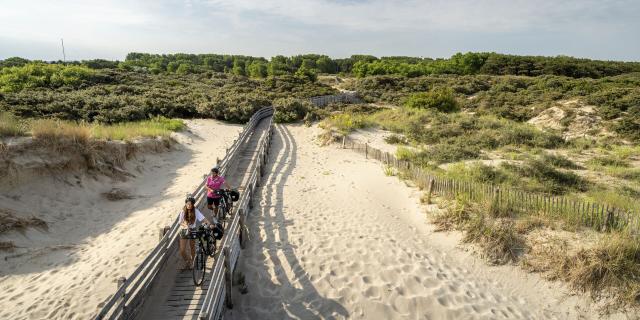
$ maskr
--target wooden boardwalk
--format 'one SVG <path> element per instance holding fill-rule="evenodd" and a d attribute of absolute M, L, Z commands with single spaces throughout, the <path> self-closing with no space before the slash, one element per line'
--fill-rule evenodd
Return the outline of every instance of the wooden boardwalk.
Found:
<path fill-rule="evenodd" d="M 138 318 L 143 319 L 197 319 L 210 283 L 211 272 L 215 259 L 220 255 L 219 251 L 214 258 L 207 259 L 206 277 L 201 287 L 194 286 L 191 271 L 178 271 L 177 266 L 181 259 L 175 250 L 169 258 L 159 277 L 159 282 L 154 288 L 145 303 L 144 309 Z M 231 163 L 225 171 L 225 177 L 231 186 L 238 189 L 242 193 L 251 173 L 257 164 L 258 143 L 269 128 L 270 116 L 258 123 L 254 131 L 245 140 L 239 152 L 239 156 Z M 199 208 L 207 217 L 212 216 L 212 212 L 204 207 Z M 217 250 L 220 251 L 220 243 Z"/>

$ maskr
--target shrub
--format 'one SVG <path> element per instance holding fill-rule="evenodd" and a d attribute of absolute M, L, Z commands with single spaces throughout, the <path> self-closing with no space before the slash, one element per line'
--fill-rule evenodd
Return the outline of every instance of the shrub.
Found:
<path fill-rule="evenodd" d="M 407 139 L 401 136 L 396 134 L 392 134 L 384 138 L 384 141 L 390 144 L 406 144 L 408 143 Z"/>
<path fill-rule="evenodd" d="M 561 155 L 550 154 L 548 153 L 544 153 L 541 158 L 541 162 L 547 163 L 555 167 L 563 168 L 568 169 L 581 169 L 582 167 L 574 163 L 574 162 L 567 158 Z"/>
<path fill-rule="evenodd" d="M 325 119 L 322 126 L 326 128 L 333 128 L 337 129 L 340 133 L 345 135 L 355 130 L 367 127 L 371 125 L 367 119 L 367 118 L 361 115 L 344 113 L 345 114 L 337 114 Z"/>
<path fill-rule="evenodd" d="M 502 163 L 501 167 L 520 177 L 532 179 L 538 186 L 524 186 L 528 189 L 534 189 L 531 191 L 541 191 L 553 194 L 564 194 L 571 190 L 578 191 L 587 191 L 590 184 L 588 181 L 572 172 L 568 171 L 561 171 L 552 167 L 537 159 L 525 161 L 524 165 L 520 166 L 506 163 Z"/>
<path fill-rule="evenodd" d="M 95 74 L 95 71 L 83 66 L 69 66 L 54 64 L 34 63 L 30 63 L 25 65 L 0 69 L 0 92 L 17 92 L 27 88 L 47 87 L 51 88 L 55 88 L 63 86 L 72 86 L 76 87 L 88 80 Z"/>
<path fill-rule="evenodd" d="M 626 168 L 631 166 L 628 160 L 626 160 L 608 156 L 609 157 L 595 157 L 587 161 L 588 164 L 594 166 L 598 167 L 599 166 L 622 167 Z"/>
<path fill-rule="evenodd" d="M 297 121 L 303 119 L 309 110 L 313 108 L 312 104 L 306 100 L 297 99 L 293 98 L 283 98 L 274 100 L 273 104 L 274 108 L 274 121 L 279 123 L 292 122 Z"/>
<path fill-rule="evenodd" d="M 433 109 L 443 112 L 453 112 L 459 110 L 459 107 L 452 90 L 448 88 L 437 88 L 425 93 L 419 93 L 413 94 L 407 98 L 404 104 L 410 108 Z"/>
<path fill-rule="evenodd" d="M 411 150 L 407 148 L 402 147 L 398 147 L 396 151 L 396 158 L 399 160 L 409 160 L 413 158 L 414 156 L 414 151 Z"/>

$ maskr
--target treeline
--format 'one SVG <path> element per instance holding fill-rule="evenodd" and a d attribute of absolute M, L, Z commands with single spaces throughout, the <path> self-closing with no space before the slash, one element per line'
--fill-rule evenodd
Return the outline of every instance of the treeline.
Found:
<path fill-rule="evenodd" d="M 256 78 L 264 78 L 269 76 L 292 75 L 305 76 L 313 80 L 318 73 L 334 74 L 339 73 L 350 73 L 355 63 L 362 61 L 372 61 L 376 59 L 374 56 L 356 55 L 342 59 L 333 59 L 325 55 L 309 54 L 287 57 L 280 55 L 273 57 L 269 60 L 264 58 L 239 55 L 200 54 L 162 54 L 129 53 L 123 63 L 119 63 L 119 67 L 131 70 L 147 70 L 154 73 L 197 73 L 209 71 L 229 73 Z"/>
<path fill-rule="evenodd" d="M 202 54 L 163 54 L 129 53 L 124 61 L 112 61 L 100 59 L 70 62 L 66 64 L 85 66 L 92 69 L 119 69 L 155 73 L 195 74 L 206 72 L 220 72 L 255 78 L 263 78 L 271 76 L 290 75 L 304 76 L 314 81 L 318 73 L 329 74 L 350 74 L 360 77 L 380 75 L 400 75 L 408 77 L 443 74 L 468 75 L 482 74 L 489 75 L 514 75 L 531 76 L 550 75 L 565 76 L 575 78 L 598 78 L 640 71 L 640 63 L 636 62 L 602 61 L 561 56 L 553 57 L 508 55 L 495 53 L 477 53 L 469 52 L 456 54 L 447 59 L 440 59 L 394 56 L 380 58 L 369 55 L 353 55 L 347 58 L 334 59 L 321 54 L 309 54 L 286 57 L 279 55 L 268 60 L 264 58 L 240 55 Z M 0 68 L 25 65 L 30 61 L 20 58 L 10 58 L 0 62 Z"/>
<path fill-rule="evenodd" d="M 634 72 L 640 72 L 640 63 L 634 62 L 601 61 L 563 56 L 552 57 L 507 55 L 494 53 L 458 53 L 447 59 L 433 59 L 427 58 L 423 59 L 407 57 L 395 57 L 383 58 L 370 61 L 358 61 L 353 68 L 352 73 L 359 77 L 378 75 L 401 75 L 407 77 L 413 77 L 440 74 L 473 75 L 477 74 L 494 75 L 514 75 L 531 76 L 550 75 L 565 76 L 575 78 L 598 78 Z"/>

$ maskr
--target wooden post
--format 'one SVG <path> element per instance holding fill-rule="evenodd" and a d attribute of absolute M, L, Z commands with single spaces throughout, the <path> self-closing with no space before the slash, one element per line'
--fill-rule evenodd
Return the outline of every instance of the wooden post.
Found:
<path fill-rule="evenodd" d="M 122 318 L 126 318 L 126 307 L 125 303 L 126 301 L 126 289 L 122 289 L 120 297 L 118 304 L 122 307 Z M 119 290 L 125 285 L 126 279 L 125 277 L 121 277 L 117 279 L 117 290 Z"/>
<path fill-rule="evenodd" d="M 343 136 L 342 139 L 342 149 L 345 149 L 345 142 L 346 136 Z"/>
<path fill-rule="evenodd" d="M 369 144 L 365 143 L 365 158 L 368 159 L 368 145 Z"/>
<path fill-rule="evenodd" d="M 434 180 L 432 177 L 429 181 L 429 183 L 427 193 L 427 199 L 426 203 L 429 204 L 431 204 L 431 198 L 434 184 Z"/>
<path fill-rule="evenodd" d="M 161 241 L 166 233 L 170 230 L 170 226 L 164 226 L 159 229 L 159 241 Z"/>
<path fill-rule="evenodd" d="M 220 160 L 217 156 L 216 158 L 216 166 L 219 166 L 220 162 Z"/>
<path fill-rule="evenodd" d="M 225 303 L 228 309 L 233 309 L 232 294 L 232 276 L 230 262 L 230 249 L 227 245 L 223 249 L 224 258 L 225 274 Z"/>
<path fill-rule="evenodd" d="M 240 227 L 239 238 L 240 245 L 243 250 L 246 246 L 247 235 L 246 232 L 247 228 L 245 223 L 245 219 L 244 210 L 242 208 L 238 209 Z"/>

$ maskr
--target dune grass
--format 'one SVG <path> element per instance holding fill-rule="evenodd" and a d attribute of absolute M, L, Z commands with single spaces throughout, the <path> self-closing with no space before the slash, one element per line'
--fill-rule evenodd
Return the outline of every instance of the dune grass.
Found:
<path fill-rule="evenodd" d="M 7 112 L 0 112 L 0 137 L 25 136 L 26 132 L 24 124 L 20 122 L 18 118 Z"/>
<path fill-rule="evenodd" d="M 530 271 L 539 272 L 544 272 L 548 278 L 564 280 L 577 291 L 588 292 L 595 298 L 608 297 L 606 307 L 640 307 L 640 241 L 623 233 L 615 233 L 606 236 L 599 240 L 595 245 L 581 248 L 575 252 L 569 253 L 566 247 L 566 242 L 534 249 L 523 259 L 523 266 Z"/>
<path fill-rule="evenodd" d="M 132 140 L 137 138 L 150 137 L 165 137 L 169 136 L 171 132 L 181 130 L 186 126 L 182 120 L 158 117 L 149 120 L 134 122 L 127 122 L 110 125 L 108 124 L 91 124 L 49 119 L 32 120 L 29 124 L 31 134 L 35 139 L 40 141 L 51 142 L 64 140 L 81 144 L 85 144 L 93 139 L 116 140 Z"/>
<path fill-rule="evenodd" d="M 31 134 L 35 140 L 41 141 L 47 143 L 55 143 L 63 140 L 80 144 L 86 144 L 90 141 L 91 135 L 91 128 L 87 124 L 70 122 L 50 119 L 42 119 L 38 120 L 35 120 L 30 123 L 31 130 Z"/>
<path fill-rule="evenodd" d="M 436 213 L 431 218 L 431 222 L 435 224 L 438 231 L 447 230 L 458 230 L 464 233 L 462 241 L 468 243 L 474 243 L 480 247 L 482 256 L 490 263 L 499 265 L 517 261 L 526 248 L 523 236 L 516 231 L 514 220 L 507 217 L 513 217 L 513 212 L 505 208 L 499 208 L 490 202 L 482 203 L 472 203 L 462 200 L 456 200 L 449 203 L 446 209 Z"/>
<path fill-rule="evenodd" d="M 155 137 L 160 136 L 165 137 L 169 136 L 171 132 L 183 130 L 185 126 L 183 121 L 176 119 L 169 119 L 160 117 L 149 120 L 134 122 L 128 122 L 109 125 L 95 125 L 91 127 L 92 137 L 97 139 L 118 140 L 129 140 L 141 137 Z"/>

